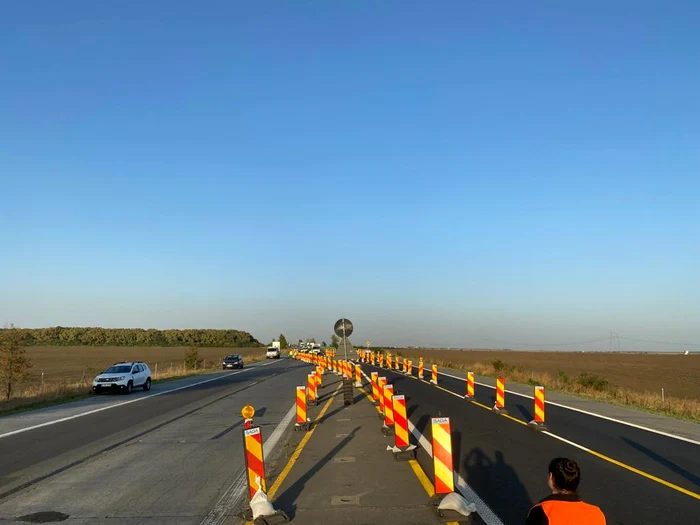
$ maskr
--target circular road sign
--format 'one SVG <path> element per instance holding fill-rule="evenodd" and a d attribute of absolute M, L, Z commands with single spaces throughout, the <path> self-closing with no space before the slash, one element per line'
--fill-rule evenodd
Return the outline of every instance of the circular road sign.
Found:
<path fill-rule="evenodd" d="M 336 322 L 334 326 L 334 330 L 335 334 L 339 337 L 348 337 L 352 334 L 353 330 L 353 324 L 349 319 L 341 318 Z"/>
<path fill-rule="evenodd" d="M 244 419 L 252 419 L 255 413 L 255 410 L 253 406 L 249 405 L 245 405 L 241 410 L 241 414 Z"/>

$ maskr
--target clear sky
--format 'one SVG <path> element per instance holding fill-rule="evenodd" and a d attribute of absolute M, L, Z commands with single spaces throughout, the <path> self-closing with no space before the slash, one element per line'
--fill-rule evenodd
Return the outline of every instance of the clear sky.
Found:
<path fill-rule="evenodd" d="M 700 5 L 699 1 L 404 1 L 167 2 L 16 2 L 4 4 L 0 18 L 0 321 L 24 326 L 201 327 L 246 329 L 263 341 L 275 336 L 329 338 L 335 319 L 346 315 L 356 324 L 356 343 L 515 347 L 508 343 L 554 344 L 606 336 L 610 330 L 632 338 L 700 343 Z M 622 348 L 680 349 L 623 341 Z"/>

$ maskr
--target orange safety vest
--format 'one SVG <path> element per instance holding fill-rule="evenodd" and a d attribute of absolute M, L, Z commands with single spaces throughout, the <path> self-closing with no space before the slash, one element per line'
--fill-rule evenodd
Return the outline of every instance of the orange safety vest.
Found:
<path fill-rule="evenodd" d="M 606 520 L 604 515 L 599 507 L 583 502 L 577 494 L 552 494 L 531 508 L 526 521 L 526 525 L 606 525 Z"/>

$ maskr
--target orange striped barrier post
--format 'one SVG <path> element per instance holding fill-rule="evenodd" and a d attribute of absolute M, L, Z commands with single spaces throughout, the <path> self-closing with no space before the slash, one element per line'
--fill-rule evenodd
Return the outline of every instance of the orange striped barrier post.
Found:
<path fill-rule="evenodd" d="M 375 365 L 376 357 L 373 351 L 371 354 L 371 363 L 373 366 Z"/>
<path fill-rule="evenodd" d="M 372 400 L 374 405 L 378 405 L 380 396 L 379 397 L 378 380 L 378 372 L 371 372 L 370 376 L 371 380 L 372 394 Z"/>
<path fill-rule="evenodd" d="M 322 372 L 323 368 L 321 366 L 317 366 L 315 371 L 316 377 L 316 383 L 317 389 L 321 388 L 323 386 L 322 383 Z"/>
<path fill-rule="evenodd" d="M 337 373 L 337 366 L 335 360 L 332 360 L 332 370 L 334 374 Z"/>
<path fill-rule="evenodd" d="M 400 365 L 399 364 L 399 357 L 398 354 L 395 358 L 395 370 L 399 370 Z"/>
<path fill-rule="evenodd" d="M 438 369 L 437 365 L 433 364 L 432 367 L 432 371 L 430 383 L 437 385 L 438 383 Z"/>
<path fill-rule="evenodd" d="M 392 359 L 391 358 L 391 353 L 387 352 L 386 355 L 386 360 L 387 368 L 391 368 Z"/>
<path fill-rule="evenodd" d="M 387 377 L 379 377 L 377 382 L 378 386 L 379 396 L 379 418 L 382 419 L 384 418 L 384 415 L 386 403 L 386 399 L 383 393 L 385 387 L 387 383 Z"/>
<path fill-rule="evenodd" d="M 361 372 L 361 365 L 357 364 L 356 366 L 355 364 L 355 387 L 358 388 L 362 387 Z"/>
<path fill-rule="evenodd" d="M 379 354 L 379 367 L 382 367 L 383 369 L 384 363 L 384 356 L 383 354 Z"/>
<path fill-rule="evenodd" d="M 307 430 L 308 428 L 309 419 L 307 416 L 307 388 L 304 386 L 296 386 L 296 421 L 294 430 Z"/>
<path fill-rule="evenodd" d="M 470 399 L 475 397 L 475 387 L 474 372 L 467 372 L 467 385 L 465 398 Z"/>
<path fill-rule="evenodd" d="M 316 380 L 315 373 L 312 373 L 307 375 L 307 399 L 309 403 L 313 404 L 317 404 Z"/>
<path fill-rule="evenodd" d="M 469 505 L 460 494 L 454 492 L 454 467 L 452 451 L 452 439 L 450 421 L 448 417 L 431 418 L 432 441 L 434 474 L 434 487 L 435 493 L 433 501 L 438 516 L 448 521 L 462 521 L 465 514 L 455 509 L 461 509 L 468 514 L 475 511 L 473 504 Z M 448 494 L 449 498 L 445 499 Z"/>
<path fill-rule="evenodd" d="M 419 357 L 418 370 L 418 378 L 421 380 L 425 379 L 424 378 L 424 362 L 423 357 Z"/>
<path fill-rule="evenodd" d="M 496 399 L 493 411 L 500 414 L 509 414 L 505 408 L 505 379 L 499 377 L 496 381 Z"/>
<path fill-rule="evenodd" d="M 405 395 L 392 395 L 392 406 L 394 418 L 394 428 L 395 442 L 393 447 L 387 445 L 387 450 L 393 452 L 396 460 L 410 460 L 415 458 L 416 446 L 410 443 Z"/>
<path fill-rule="evenodd" d="M 528 423 L 528 426 L 537 430 L 547 430 L 545 423 L 545 390 L 544 386 L 534 386 L 534 419 Z"/>
<path fill-rule="evenodd" d="M 409 360 L 407 364 L 407 374 L 412 376 L 413 372 L 413 364 L 411 360 Z"/>
<path fill-rule="evenodd" d="M 384 405 L 384 423 L 382 430 L 385 436 L 394 435 L 394 423 L 395 425 L 392 401 L 392 397 L 394 394 L 393 385 L 386 384 L 383 388 L 383 396 L 385 400 Z"/>
<path fill-rule="evenodd" d="M 247 474 L 247 480 L 249 492 L 249 498 L 252 499 L 258 491 L 266 492 L 266 487 L 264 461 L 262 443 L 261 428 L 257 426 L 243 430 L 244 443 L 245 449 L 245 459 Z"/>

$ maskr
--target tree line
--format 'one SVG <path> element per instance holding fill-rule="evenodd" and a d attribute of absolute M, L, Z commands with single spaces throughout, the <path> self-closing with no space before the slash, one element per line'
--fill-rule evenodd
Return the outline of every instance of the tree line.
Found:
<path fill-rule="evenodd" d="M 127 328 L 75 327 L 64 327 L 59 326 L 46 328 L 15 328 L 24 346 L 174 346 L 225 347 L 257 347 L 261 346 L 260 342 L 249 333 L 244 331 L 229 329 L 170 329 L 166 330 Z M 0 329 L 0 336 L 4 332 L 9 329 Z"/>

